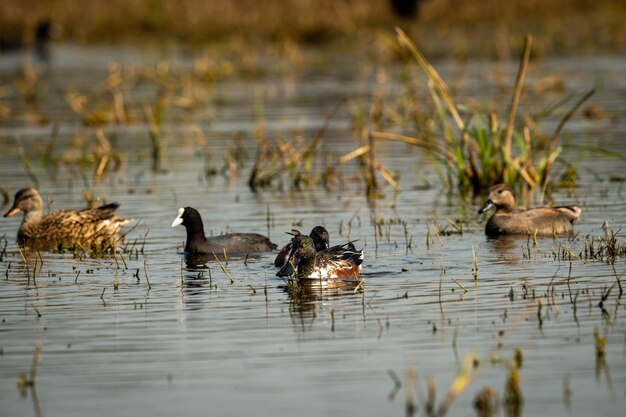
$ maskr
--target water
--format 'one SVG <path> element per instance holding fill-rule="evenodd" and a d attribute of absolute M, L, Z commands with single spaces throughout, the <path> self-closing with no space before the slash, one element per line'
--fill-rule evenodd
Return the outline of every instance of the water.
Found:
<path fill-rule="evenodd" d="M 397 143 L 380 144 L 376 153 L 381 164 L 401 173 L 399 194 L 386 187 L 383 197 L 368 205 L 354 162 L 342 168 L 344 183 L 329 191 L 317 188 L 298 192 L 277 185 L 251 193 L 247 181 L 257 147 L 252 135 L 262 112 L 267 138 L 313 137 L 335 105 L 344 100 L 325 135 L 323 152 L 335 158 L 359 146 L 351 133 L 350 105 L 368 106 L 368 96 L 382 88 L 393 98 L 401 91 L 394 64 L 376 64 L 362 57 L 307 52 L 330 62 L 320 70 L 290 74 L 270 67 L 264 78 L 228 77 L 206 87 L 209 99 L 190 111 L 172 106 L 161 125 L 166 146 L 160 170 L 152 170 L 148 132 L 141 110 L 143 103 L 153 101 L 158 89 L 144 80 L 127 99 L 128 112 L 137 120 L 103 129 L 125 162 L 119 172 L 109 172 L 92 188 L 99 197 L 122 203 L 118 214 L 138 221 L 128 239 L 144 252 L 121 259 L 75 259 L 68 254 L 41 253 L 43 264 L 35 277 L 28 276 L 13 241 L 19 220 L 1 219 L 0 234 L 9 237 L 8 253 L 0 263 L 0 406 L 3 416 L 170 415 L 183 412 L 187 415 L 405 415 L 407 397 L 417 403 L 417 416 L 425 412 L 416 390 L 424 391 L 431 376 L 441 402 L 468 354 L 475 354 L 481 365 L 475 380 L 452 404 L 448 415 L 471 416 L 474 393 L 488 384 L 502 396 L 516 347 L 524 353 L 521 377 L 524 416 L 620 415 L 625 406 L 626 375 L 624 317 L 615 276 L 625 274 L 623 258 L 614 263 L 560 259 L 561 243 L 578 255 L 586 235 L 602 236 L 605 219 L 618 230 L 625 223 L 623 183 L 624 161 L 579 147 L 591 145 L 626 153 L 623 118 L 626 99 L 625 64 L 620 57 L 545 60 L 531 67 L 531 81 L 556 73 L 566 81 L 564 93 L 538 94 L 529 89 L 524 111 L 543 109 L 569 93 L 594 86 L 599 90 L 593 100 L 604 107 L 608 118 L 594 123 L 574 117 L 563 133 L 564 153 L 580 174 L 575 192 L 559 191 L 553 197 L 560 203 L 578 203 L 584 210 L 577 239 L 542 239 L 536 248 L 525 239 L 489 240 L 481 233 L 484 221 L 475 214 L 480 204 L 448 196 L 441 187 L 432 162 L 416 150 Z M 82 125 L 61 96 L 70 89 L 85 95 L 107 77 L 107 63 L 114 60 L 128 65 L 153 66 L 164 57 L 159 52 L 60 46 L 35 113 L 10 88 L 0 101 L 18 113 L 0 122 L 0 185 L 12 193 L 29 183 L 14 143 L 18 135 L 52 208 L 83 207 L 85 182 L 91 190 L 94 167 L 88 166 L 82 175 L 75 157 L 92 154 L 96 129 Z M 208 233 L 242 231 L 269 234 L 274 242 L 284 245 L 293 226 L 306 232 L 319 223 L 329 228 L 332 244 L 352 238 L 365 249 L 364 292 L 357 292 L 355 283 L 311 283 L 295 295 L 275 273 L 272 253 L 228 260 L 227 268 L 234 282 L 214 263 L 188 266 L 181 252 L 185 230 L 170 227 L 180 205 L 199 208 Z M 510 83 L 516 71 L 515 64 L 477 63 L 437 65 L 462 96 L 504 104 L 510 95 L 493 86 L 494 73 Z M 61 121 L 54 156 L 62 160 L 55 171 L 39 161 L 53 126 L 23 120 L 29 113 Z M 36 343 L 43 344 L 35 388 L 22 397 L 16 388 L 19 373 L 29 373 Z M 222 170 L 225 154 L 235 150 L 238 132 L 246 155 L 232 174 L 205 177 L 206 167 Z M 444 228 L 449 221 L 462 220 L 464 234 L 434 237 L 434 227 Z M 595 355 L 593 329 L 607 336 L 605 361 Z M 212 157 L 207 163 L 195 139 L 195 126 L 202 130 Z M 176 53 L 167 57 L 181 69 L 190 68 L 194 57 Z M 16 68 L 3 64 L 1 81 L 11 87 Z M 385 222 L 375 240 L 371 218 Z M 474 281 L 472 247 L 478 259 L 478 278 Z M 557 117 L 544 121 L 548 133 L 559 122 Z M 381 86 L 380 65 L 386 70 L 387 83 Z M 395 390 L 391 372 L 399 377 L 402 386 Z M 611 287 L 602 311 L 598 303 Z"/>

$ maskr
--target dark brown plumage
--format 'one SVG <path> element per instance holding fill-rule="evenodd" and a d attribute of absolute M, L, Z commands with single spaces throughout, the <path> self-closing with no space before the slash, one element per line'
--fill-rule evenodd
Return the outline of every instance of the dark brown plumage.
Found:
<path fill-rule="evenodd" d="M 16 193 L 14 203 L 4 217 L 10 217 L 22 211 L 24 216 L 17 235 L 18 244 L 34 250 L 60 250 L 78 247 L 91 250 L 107 250 L 116 247 L 122 239 L 121 228 L 131 220 L 129 219 L 116 218 L 114 213 L 120 204 L 113 203 L 91 209 L 75 210 L 58 210 L 46 214 L 43 209 L 44 205 L 40 194 L 35 188 L 29 187 L 20 190 Z"/>
<path fill-rule="evenodd" d="M 329 232 L 322 226 L 315 226 L 311 231 L 309 235 L 313 240 L 316 252 L 318 252 L 329 248 Z M 282 267 L 288 259 L 292 249 L 292 243 L 290 240 L 279 252 L 275 259 L 274 263 L 275 267 Z M 287 233 L 293 236 L 301 235 L 301 232 L 293 228 L 292 231 Z"/>

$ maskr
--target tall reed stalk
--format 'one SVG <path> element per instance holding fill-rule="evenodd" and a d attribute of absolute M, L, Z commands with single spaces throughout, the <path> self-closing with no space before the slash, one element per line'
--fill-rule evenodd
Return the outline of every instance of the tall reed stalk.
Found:
<path fill-rule="evenodd" d="M 558 138 L 564 125 L 580 107 L 595 91 L 591 90 L 580 98 L 561 120 L 545 149 L 535 149 L 533 138 L 539 134 L 525 125 L 516 126 L 516 117 L 524 85 L 531 52 L 532 38 L 529 34 L 526 38 L 514 89 L 505 125 L 500 125 L 496 111 L 485 114 L 477 112 L 472 113 L 464 120 L 448 89 L 447 84 L 414 43 L 401 29 L 397 28 L 396 34 L 399 44 L 406 49 L 417 62 L 428 78 L 431 97 L 438 114 L 435 123 L 441 139 L 425 138 L 418 138 L 396 133 L 376 131 L 372 133 L 372 137 L 379 140 L 399 141 L 420 147 L 436 157 L 446 168 L 450 177 L 455 178 L 458 187 L 462 194 L 470 190 L 477 194 L 486 188 L 501 182 L 514 186 L 520 183 L 531 192 L 539 188 L 544 191 L 549 184 L 552 165 L 559 154 Z"/>

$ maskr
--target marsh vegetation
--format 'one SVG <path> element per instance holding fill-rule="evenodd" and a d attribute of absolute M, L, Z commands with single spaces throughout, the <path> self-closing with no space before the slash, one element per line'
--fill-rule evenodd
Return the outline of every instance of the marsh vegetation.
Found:
<path fill-rule="evenodd" d="M 157 49 L 53 44 L 50 63 L 16 61 L 0 71 L 0 205 L 6 210 L 15 191 L 29 184 L 39 186 L 47 210 L 120 202 L 119 215 L 136 220 L 119 250 L 111 253 L 28 251 L 14 244 L 19 221 L 0 220 L 1 328 L 0 356 L 1 408 L 6 415 L 57 415 L 112 414 L 102 403 L 139 415 L 158 413 L 217 414 L 354 414 L 436 416 L 451 415 L 615 415 L 624 408 L 623 313 L 621 296 L 625 269 L 624 216 L 623 59 L 609 54 L 591 58 L 551 56 L 540 33 L 533 36 L 535 55 L 523 59 L 523 33 L 513 38 L 510 59 L 490 62 L 471 54 L 446 61 L 421 44 L 420 29 L 394 32 L 388 29 L 361 50 L 301 42 L 304 32 L 284 37 L 267 30 L 273 41 L 262 49 L 239 39 L 190 49 L 169 45 Z M 179 207 L 194 206 L 202 212 L 207 235 L 236 231 L 263 233 L 280 246 L 288 241 L 287 231 L 325 225 L 334 244 L 357 240 L 365 255 L 362 277 L 351 282 L 324 280 L 304 283 L 275 277 L 274 254 L 193 258 L 182 254 L 184 236 L 169 227 Z M 526 193 L 525 204 L 578 204 L 584 214 L 571 236 L 485 238 L 483 219 L 476 215 L 484 190 L 493 182 L 507 181 Z M 124 17 L 132 20 L 137 3 L 129 2 Z M 605 34 L 620 33 L 608 21 Z"/>

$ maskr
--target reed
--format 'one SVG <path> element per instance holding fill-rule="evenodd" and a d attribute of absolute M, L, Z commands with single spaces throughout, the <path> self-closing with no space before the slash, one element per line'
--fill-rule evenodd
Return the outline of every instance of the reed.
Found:
<path fill-rule="evenodd" d="M 234 278 L 231 275 L 227 269 L 222 263 L 219 259 L 217 255 L 213 252 L 212 253 L 213 255 L 218 264 L 222 270 L 227 276 L 229 279 L 231 284 L 235 283 L 234 282 Z"/>
<path fill-rule="evenodd" d="M 505 410 L 507 416 L 522 416 L 523 398 L 519 373 L 517 367 L 511 365 L 509 368 L 509 373 L 506 381 L 504 393 L 503 403 Z"/>
<path fill-rule="evenodd" d="M 400 379 L 396 373 L 391 369 L 390 368 L 387 372 L 394 384 L 394 386 L 392 390 L 388 396 L 389 401 L 393 401 L 400 390 L 402 386 L 402 383 Z"/>
<path fill-rule="evenodd" d="M 479 363 L 473 354 L 467 354 L 464 359 L 461 367 L 458 373 L 440 404 L 437 410 L 437 417 L 443 417 L 446 413 L 455 400 L 474 380 L 477 377 L 479 369 Z"/>
<path fill-rule="evenodd" d="M 27 175 L 35 185 L 35 188 L 39 188 L 40 183 L 38 178 L 33 171 L 32 166 L 30 162 L 22 145 L 20 137 L 16 136 L 15 138 L 17 149 L 18 154 Z"/>
<path fill-rule="evenodd" d="M 160 111 L 160 106 L 153 110 L 153 107 L 145 103 L 144 110 L 149 126 L 149 134 L 151 146 L 151 154 L 153 171 L 159 171 L 162 155 L 162 145 L 161 140 L 160 117 L 158 117 L 157 112 Z"/>
<path fill-rule="evenodd" d="M 20 373 L 18 380 L 18 390 L 22 396 L 26 395 L 26 392 L 29 388 L 34 390 L 36 383 L 37 367 L 40 360 L 43 347 L 43 343 L 37 343 L 33 356 L 29 376 L 24 373 Z"/>
<path fill-rule="evenodd" d="M 473 275 L 474 281 L 476 281 L 478 277 L 478 264 L 476 252 L 474 246 L 472 245 L 473 265 Z"/>
<path fill-rule="evenodd" d="M 4 234 L 0 239 L 0 262 L 3 262 L 5 258 L 8 245 L 8 240 L 6 236 L 6 234 Z"/>
<path fill-rule="evenodd" d="M 455 178 L 458 189 L 463 194 L 471 190 L 476 194 L 493 185 L 503 182 L 513 186 L 523 182 L 525 189 L 532 191 L 539 189 L 544 192 L 550 184 L 550 172 L 553 162 L 559 155 L 558 139 L 563 126 L 589 97 L 594 94 L 594 90 L 590 90 L 579 99 L 561 120 L 551 137 L 547 149 L 534 149 L 533 137 L 541 136 L 540 132 L 532 131 L 526 124 L 516 130 L 515 122 L 530 57 L 532 37 L 527 35 L 506 122 L 504 125 L 498 122 L 497 112 L 483 113 L 474 110 L 465 119 L 458 109 L 470 107 L 456 105 L 444 80 L 406 33 L 397 27 L 396 34 L 398 43 L 409 52 L 428 77 L 430 94 L 438 116 L 435 120 L 437 135 L 440 139 L 413 137 L 397 133 L 378 131 L 370 133 L 377 140 L 398 141 L 422 148 L 442 163 L 446 169 L 449 177 Z"/>
<path fill-rule="evenodd" d="M 600 332 L 596 326 L 593 333 L 595 350 L 596 357 L 599 361 L 600 360 L 605 358 L 605 353 L 607 337 L 606 336 L 600 336 Z"/>
<path fill-rule="evenodd" d="M 148 273 L 147 264 L 147 259 L 144 259 L 144 273 L 145 277 L 148 287 L 148 291 L 150 291 L 152 287 L 150 282 Z"/>

